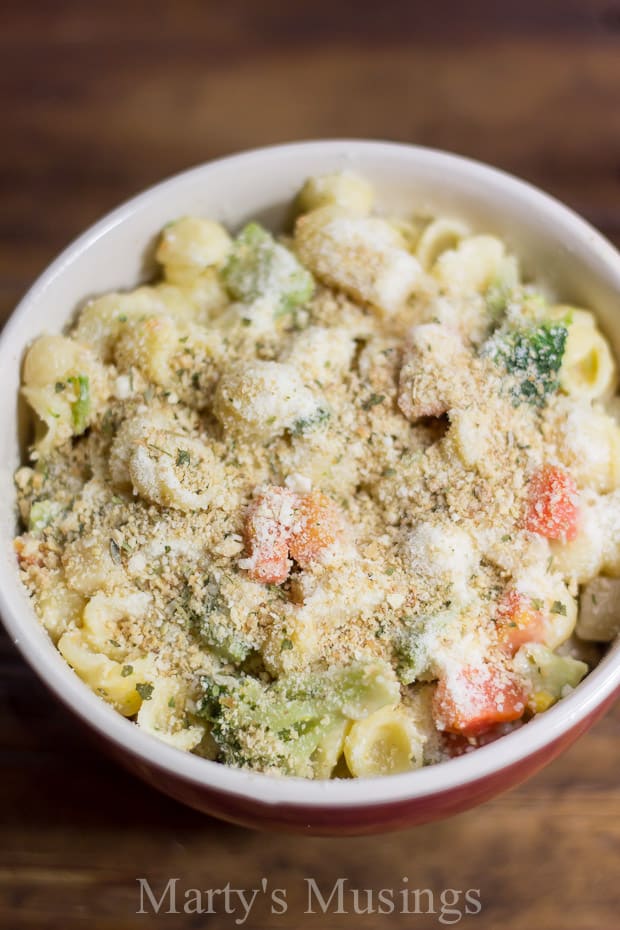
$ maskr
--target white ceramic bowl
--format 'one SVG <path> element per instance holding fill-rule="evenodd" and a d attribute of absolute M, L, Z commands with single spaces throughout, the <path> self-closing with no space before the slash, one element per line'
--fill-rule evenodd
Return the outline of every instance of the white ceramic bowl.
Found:
<path fill-rule="evenodd" d="M 9 634 L 35 672 L 120 761 L 152 785 L 205 812 L 247 825 L 338 834 L 395 829 L 439 817 L 470 807 L 525 778 L 561 752 L 609 706 L 620 687 L 620 646 L 613 647 L 603 661 L 569 697 L 519 730 L 469 755 L 412 773 L 378 779 L 319 782 L 277 778 L 231 769 L 175 750 L 138 729 L 91 692 L 68 667 L 40 627 L 19 579 L 12 544 L 16 524 L 13 473 L 20 460 L 18 390 L 25 346 L 43 331 L 60 331 L 85 297 L 114 289 L 133 287 L 144 275 L 149 243 L 168 220 L 189 213 L 214 217 L 234 227 L 255 216 L 276 228 L 286 217 L 293 196 L 306 177 L 349 167 L 372 180 L 383 208 L 403 215 L 414 208 L 460 217 L 477 229 L 499 234 L 522 257 L 526 273 L 541 275 L 557 288 L 563 299 L 595 308 L 620 358 L 620 254 L 579 216 L 531 186 L 484 165 L 434 150 L 377 142 L 348 140 L 308 142 L 262 149 L 208 163 L 159 184 L 112 212 L 75 241 L 42 275 L 20 303 L 0 336 L 0 395 L 5 398 L 0 414 L 0 609 Z"/>

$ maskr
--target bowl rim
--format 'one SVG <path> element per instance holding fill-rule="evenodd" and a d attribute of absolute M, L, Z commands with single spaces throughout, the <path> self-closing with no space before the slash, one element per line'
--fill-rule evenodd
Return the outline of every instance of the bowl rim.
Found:
<path fill-rule="evenodd" d="M 355 779 L 314 781 L 293 777 L 280 777 L 231 768 L 174 748 L 142 730 L 114 710 L 84 684 L 62 658 L 32 612 L 26 621 L 24 593 L 17 571 L 12 576 L 0 562 L 0 618 L 22 656 L 53 693 L 89 727 L 148 769 L 153 767 L 176 778 L 225 795 L 267 805 L 284 805 L 305 809 L 337 809 L 360 808 L 418 800 L 454 791 L 510 768 L 554 743 L 598 711 L 620 689 L 620 649 L 613 647 L 584 681 L 572 692 L 545 713 L 497 741 L 458 758 L 399 775 Z M 257 159 L 277 163 L 280 159 L 348 153 L 386 158 L 413 160 L 443 168 L 448 176 L 451 168 L 476 180 L 515 195 L 562 228 L 570 225 L 573 237 L 579 240 L 583 253 L 595 253 L 607 272 L 620 283 L 620 254 L 602 235 L 571 209 L 529 183 L 476 160 L 436 149 L 400 143 L 358 139 L 305 140 L 256 148 L 203 163 L 153 185 L 112 210 L 69 244 L 32 284 L 0 331 L 0 364 L 12 362 L 10 348 L 30 307 L 43 298 L 47 287 L 100 238 L 108 234 L 163 191 L 214 171 L 223 165 L 241 167 Z"/>

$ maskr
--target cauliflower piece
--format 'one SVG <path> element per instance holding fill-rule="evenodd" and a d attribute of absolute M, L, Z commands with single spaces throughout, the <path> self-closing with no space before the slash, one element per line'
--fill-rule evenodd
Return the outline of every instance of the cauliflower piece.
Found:
<path fill-rule="evenodd" d="M 451 409 L 464 406 L 473 400 L 475 396 L 471 367 L 472 358 L 457 332 L 440 324 L 428 323 L 414 326 L 409 334 L 399 378 L 398 406 L 406 418 L 412 421 L 424 416 L 439 416 Z"/>
<path fill-rule="evenodd" d="M 290 364 L 279 362 L 257 360 L 233 365 L 223 375 L 216 390 L 214 401 L 214 412 L 224 427 L 247 438 L 264 441 L 281 434 L 288 429 L 297 434 L 317 425 L 327 417 L 326 407 L 311 389 L 304 384 L 301 374 Z"/>
<path fill-rule="evenodd" d="M 399 310 L 416 287 L 422 274 L 421 265 L 407 250 L 397 231 L 385 220 L 348 214 L 335 207 L 326 206 L 299 217 L 295 230 L 295 243 L 301 260 L 315 275 L 326 283 L 341 289 L 356 299 L 369 304 L 381 315 L 391 315 Z"/>

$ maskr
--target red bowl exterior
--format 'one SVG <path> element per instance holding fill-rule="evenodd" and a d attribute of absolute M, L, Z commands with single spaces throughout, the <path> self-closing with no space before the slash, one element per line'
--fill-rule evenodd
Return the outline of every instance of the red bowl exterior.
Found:
<path fill-rule="evenodd" d="M 557 757 L 596 722 L 610 707 L 620 693 L 620 689 L 560 737 L 515 763 L 489 774 L 451 789 L 422 797 L 371 805 L 340 807 L 268 804 L 219 791 L 207 785 L 201 785 L 171 774 L 154 765 L 145 765 L 111 742 L 104 744 L 104 748 L 120 763 L 149 784 L 173 798 L 205 814 L 253 829 L 330 836 L 360 835 L 401 830 L 463 812 L 523 782 Z"/>

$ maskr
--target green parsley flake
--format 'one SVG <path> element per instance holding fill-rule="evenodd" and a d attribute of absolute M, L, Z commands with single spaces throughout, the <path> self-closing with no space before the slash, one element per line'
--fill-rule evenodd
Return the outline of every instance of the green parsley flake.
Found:
<path fill-rule="evenodd" d="M 380 404 L 385 400 L 385 395 L 380 394 L 372 393 L 361 405 L 363 409 L 367 411 L 371 409 L 371 408 Z"/>

